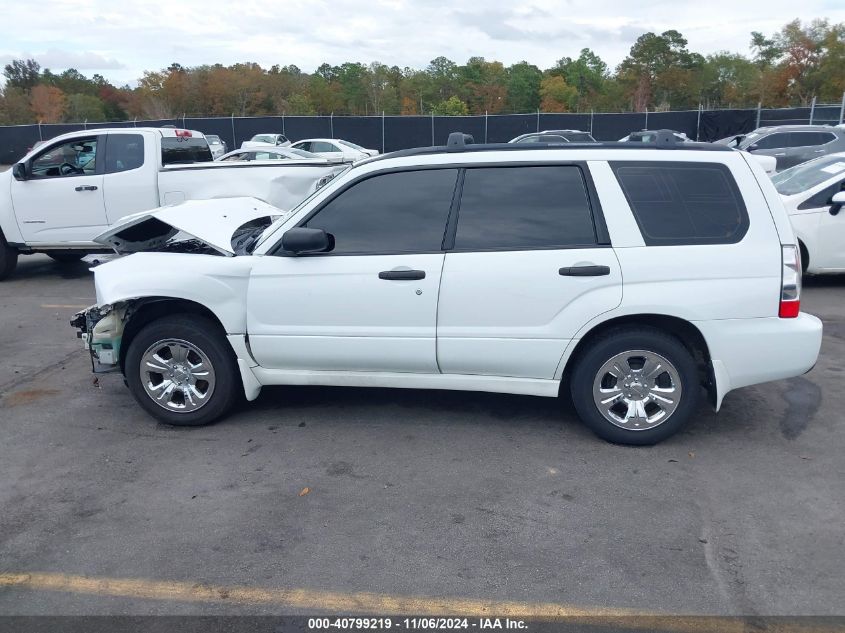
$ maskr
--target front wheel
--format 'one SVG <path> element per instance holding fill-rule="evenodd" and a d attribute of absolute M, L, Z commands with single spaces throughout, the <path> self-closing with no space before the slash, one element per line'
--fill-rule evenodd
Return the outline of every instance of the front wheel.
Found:
<path fill-rule="evenodd" d="M 13 273 L 17 265 L 18 257 L 18 251 L 8 245 L 1 231 L 0 234 L 0 280 L 5 279 Z"/>
<path fill-rule="evenodd" d="M 639 327 L 612 330 L 598 339 L 577 359 L 571 382 L 572 399 L 580 418 L 599 436 L 613 443 L 637 445 L 655 444 L 678 432 L 688 421 L 695 409 L 700 395 L 700 384 L 695 360 L 685 346 L 675 337 L 653 328 Z"/>
<path fill-rule="evenodd" d="M 211 423 L 226 414 L 236 402 L 241 383 L 233 353 L 219 326 L 204 317 L 192 315 L 179 315 L 161 318 L 146 325 L 133 339 L 127 351 L 125 362 L 125 374 L 128 386 L 134 398 L 152 416 L 167 424 L 181 426 L 197 426 Z"/>

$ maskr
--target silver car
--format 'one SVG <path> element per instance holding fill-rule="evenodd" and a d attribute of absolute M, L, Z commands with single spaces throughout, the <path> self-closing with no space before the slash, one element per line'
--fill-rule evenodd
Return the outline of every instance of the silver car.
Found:
<path fill-rule="evenodd" d="M 755 154 L 774 156 L 777 161 L 777 172 L 825 155 L 845 151 L 845 126 L 805 125 L 761 127 L 745 135 L 741 135 L 722 143 Z"/>

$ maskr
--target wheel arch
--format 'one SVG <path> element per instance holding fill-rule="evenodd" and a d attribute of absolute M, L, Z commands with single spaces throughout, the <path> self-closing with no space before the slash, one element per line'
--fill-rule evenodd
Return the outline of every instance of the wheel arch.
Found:
<path fill-rule="evenodd" d="M 673 315 L 654 313 L 639 313 L 611 317 L 590 326 L 579 334 L 579 338 L 567 348 L 561 363 L 560 376 L 560 393 L 568 392 L 569 379 L 580 355 L 600 336 L 612 329 L 630 327 L 652 327 L 675 336 L 688 350 L 698 366 L 702 385 L 706 387 L 711 400 L 715 407 L 716 398 L 715 379 L 713 372 L 709 347 L 703 333 L 689 320 Z"/>
<path fill-rule="evenodd" d="M 125 360 L 127 351 L 136 335 L 148 324 L 162 317 L 178 314 L 191 314 L 206 318 L 217 326 L 221 335 L 226 338 L 226 331 L 221 320 L 210 308 L 196 301 L 175 297 L 161 296 L 159 297 L 147 297 L 127 301 L 130 310 L 126 319 L 121 342 L 119 362 L 121 371 L 125 373 Z M 232 354 L 236 356 L 233 349 Z"/>

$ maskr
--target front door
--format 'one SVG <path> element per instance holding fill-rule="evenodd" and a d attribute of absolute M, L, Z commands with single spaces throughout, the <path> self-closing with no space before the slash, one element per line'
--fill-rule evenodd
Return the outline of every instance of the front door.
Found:
<path fill-rule="evenodd" d="M 12 180 L 11 191 L 14 209 L 24 240 L 29 244 L 56 244 L 91 243 L 94 236 L 105 230 L 107 223 L 104 203 L 102 158 L 98 150 L 98 136 L 93 136 L 65 141 L 50 145 L 29 161 L 29 179 L 24 181 Z"/>
<path fill-rule="evenodd" d="M 845 191 L 845 179 L 840 179 L 812 198 L 810 204 L 814 201 L 820 205 L 819 211 L 818 256 L 818 266 L 825 269 L 845 270 L 845 208 L 839 210 L 836 215 L 830 215 L 831 199 L 836 192 Z"/>
<path fill-rule="evenodd" d="M 437 373 L 436 344 L 437 299 L 444 257 L 442 244 L 457 177 L 456 169 L 433 169 L 379 174 L 351 183 L 297 225 L 324 230 L 333 237 L 334 245 L 330 252 L 292 257 L 279 252 L 258 258 L 250 279 L 247 303 L 247 326 L 252 354 L 260 366 L 273 369 L 408 372 Z"/>

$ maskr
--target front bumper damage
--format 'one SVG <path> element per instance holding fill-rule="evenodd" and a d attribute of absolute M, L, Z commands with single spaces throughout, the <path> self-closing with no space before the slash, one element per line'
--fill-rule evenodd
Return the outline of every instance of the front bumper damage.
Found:
<path fill-rule="evenodd" d="M 76 314 L 70 322 L 71 326 L 78 329 L 77 335 L 83 342 L 84 348 L 90 352 L 93 373 L 108 373 L 120 370 L 121 346 L 124 330 L 131 311 L 130 305 L 124 301 L 116 304 L 98 305 L 92 306 Z"/>

